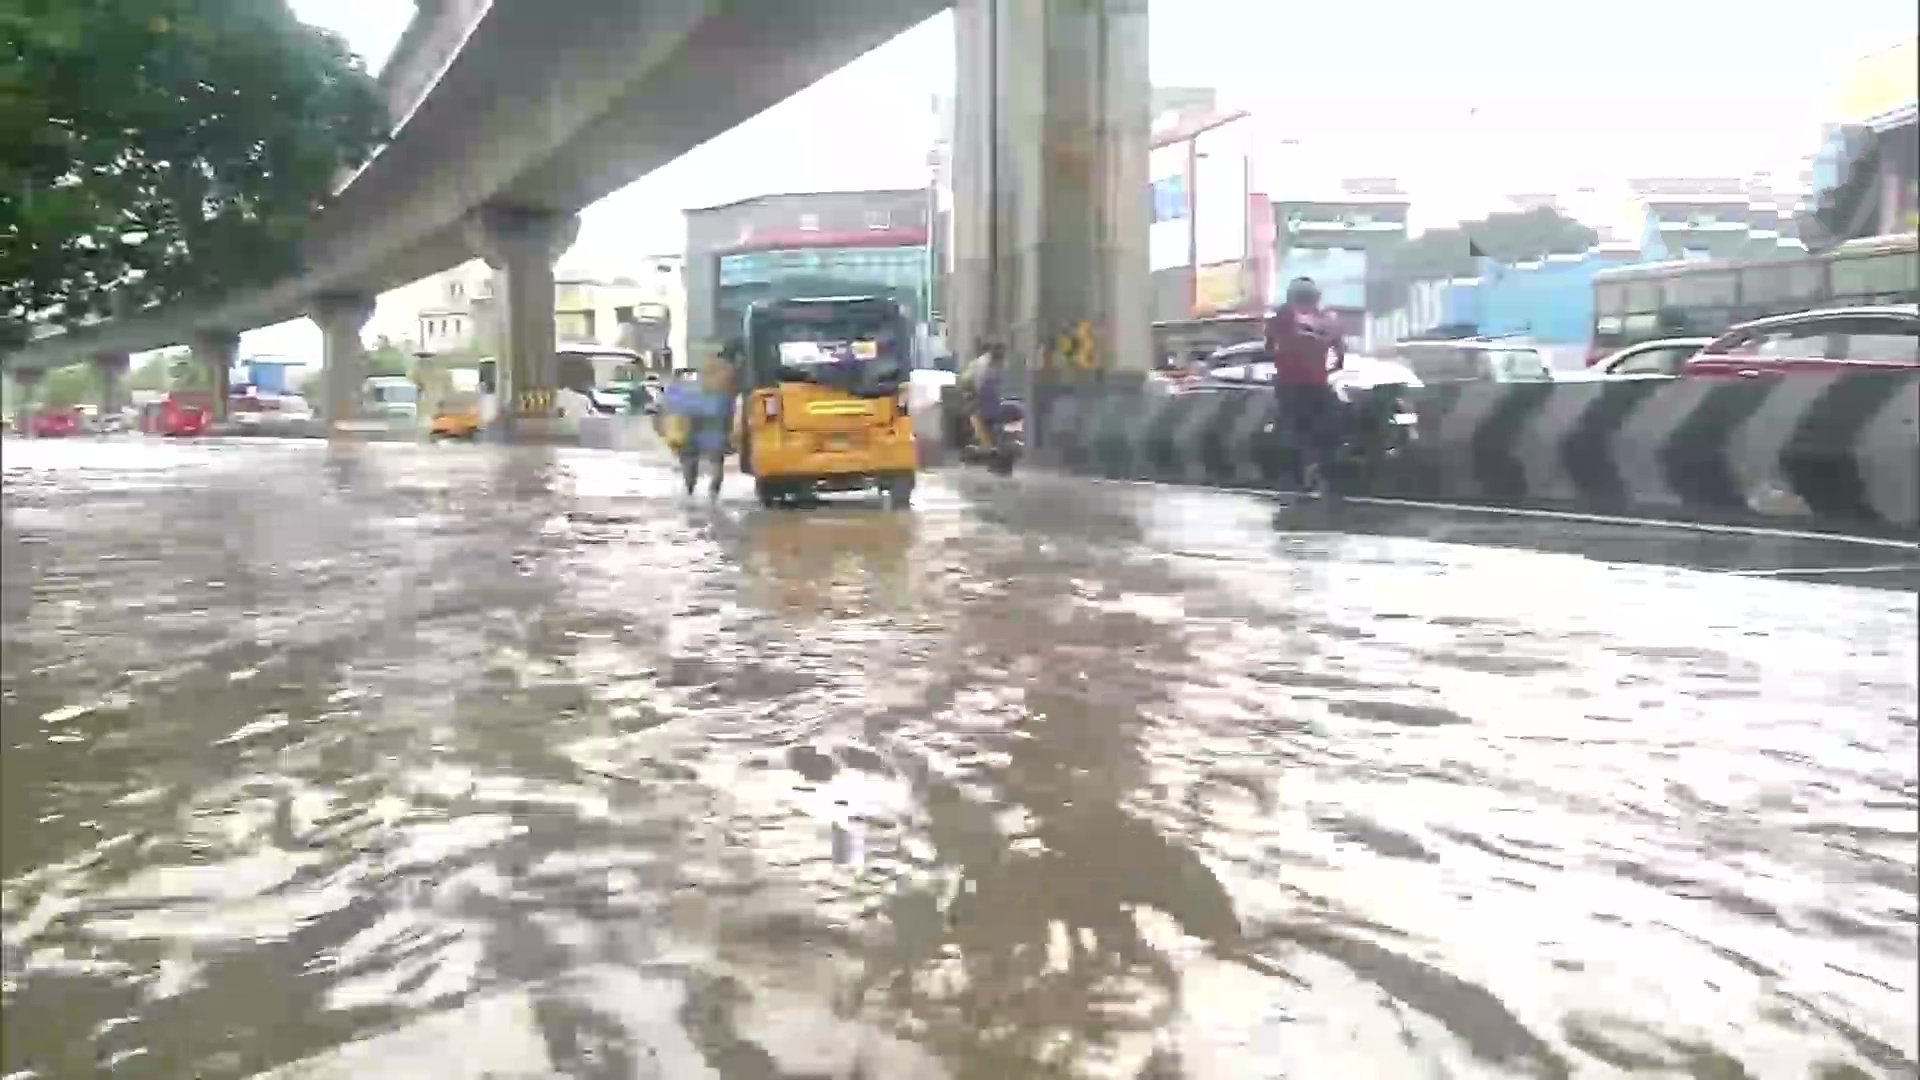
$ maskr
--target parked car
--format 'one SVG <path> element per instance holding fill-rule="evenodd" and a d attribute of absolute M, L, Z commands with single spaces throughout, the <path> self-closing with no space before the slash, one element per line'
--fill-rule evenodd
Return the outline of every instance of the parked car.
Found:
<path fill-rule="evenodd" d="M 1549 363 L 1536 347 L 1495 338 L 1469 339 L 1408 340 L 1395 343 L 1394 354 L 1425 384 L 1485 380 L 1501 382 L 1550 382 L 1554 376 Z"/>
<path fill-rule="evenodd" d="M 1711 337 L 1682 337 L 1653 340 L 1618 350 L 1602 358 L 1590 367 L 1554 372 L 1554 380 L 1568 382 L 1670 378 L 1679 375 L 1686 361 L 1711 342 Z"/>
<path fill-rule="evenodd" d="M 1904 370 L 1920 368 L 1920 305 L 1898 305 L 1817 310 L 1756 320 L 1735 327 L 1715 339 L 1683 364 L 1684 376 L 1750 378 L 1843 370 Z"/>
<path fill-rule="evenodd" d="M 211 415 L 206 405 L 204 394 L 198 395 L 174 393 L 163 399 L 149 403 L 141 409 L 139 425 L 143 433 L 172 437 L 189 437 L 204 434 L 211 421 Z"/>
<path fill-rule="evenodd" d="M 35 438 L 65 437 L 79 434 L 82 430 L 82 416 L 79 410 L 71 408 L 60 409 L 48 408 L 35 411 L 29 419 L 29 432 Z"/>

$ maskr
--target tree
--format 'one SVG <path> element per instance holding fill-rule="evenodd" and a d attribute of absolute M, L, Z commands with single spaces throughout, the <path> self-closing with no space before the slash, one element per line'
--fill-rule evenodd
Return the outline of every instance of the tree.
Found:
<path fill-rule="evenodd" d="M 101 398 L 101 387 L 97 372 L 91 363 L 79 363 L 49 370 L 43 378 L 37 397 L 37 406 L 53 409 L 68 409 L 79 405 L 98 402 Z"/>
<path fill-rule="evenodd" d="M 1497 262 L 1508 263 L 1538 259 L 1555 253 L 1579 253 L 1587 251 L 1599 239 L 1593 229 L 1547 206 L 1522 212 L 1493 214 L 1483 221 L 1463 223 L 1462 227 L 1431 230 L 1382 255 L 1384 276 L 1402 281 L 1430 280 L 1476 273 L 1475 251 Z"/>
<path fill-rule="evenodd" d="M 171 357 L 168 362 L 168 387 L 175 389 L 191 390 L 198 389 L 211 389 L 213 384 L 212 375 L 207 366 L 186 351 Z"/>
<path fill-rule="evenodd" d="M 125 385 L 129 390 L 160 391 L 167 389 L 170 384 L 172 367 L 177 363 L 191 354 L 182 348 L 151 352 L 142 363 L 130 371 L 125 380 Z"/>
<path fill-rule="evenodd" d="M 114 311 L 114 297 L 132 307 L 212 296 L 286 275 L 298 269 L 302 234 L 342 171 L 367 160 L 389 125 L 377 84 L 337 37 L 297 21 L 283 0 L 0 0 L 0 118 L 0 237 L 0 344 L 24 339 L 31 318 L 70 325 Z"/>
<path fill-rule="evenodd" d="M 412 369 L 412 359 L 405 351 L 385 336 L 380 336 L 373 348 L 367 351 L 363 368 L 367 377 L 390 376 L 407 376 Z"/>

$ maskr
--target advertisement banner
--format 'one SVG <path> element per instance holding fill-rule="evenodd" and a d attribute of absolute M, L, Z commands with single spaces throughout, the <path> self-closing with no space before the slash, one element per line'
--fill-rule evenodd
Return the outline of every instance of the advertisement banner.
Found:
<path fill-rule="evenodd" d="M 1246 264 L 1242 259 L 1199 267 L 1195 271 L 1195 294 L 1194 313 L 1196 317 L 1238 312 L 1248 300 L 1246 285 Z"/>
<path fill-rule="evenodd" d="M 1182 142 L 1153 150 L 1149 162 L 1151 182 L 1152 214 L 1149 230 L 1149 269 L 1154 271 L 1189 266 L 1192 206 L 1188 169 L 1191 143 Z"/>
<path fill-rule="evenodd" d="M 1248 218 L 1249 121 L 1244 118 L 1201 133 L 1194 141 L 1193 222 L 1195 233 L 1195 262 L 1201 266 L 1241 260 L 1247 256 L 1249 223 Z"/>

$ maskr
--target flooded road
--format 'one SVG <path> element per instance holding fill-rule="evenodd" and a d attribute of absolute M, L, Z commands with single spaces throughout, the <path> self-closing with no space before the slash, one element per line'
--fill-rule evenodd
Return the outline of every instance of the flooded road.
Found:
<path fill-rule="evenodd" d="M 736 479 L 718 508 L 681 500 L 659 461 L 591 452 L 513 458 L 496 449 L 74 442 L 8 445 L 5 453 L 3 842 L 5 986 L 0 1075 L 12 1080 L 705 1078 L 1266 1080 L 1635 1076 L 1817 1080 L 1915 1075 L 1916 1035 L 1916 595 L 1850 584 L 1843 569 L 1916 562 L 1911 553 L 1775 540 L 1534 525 L 1438 524 L 1357 508 L 1345 527 L 1274 530 L 1270 507 L 1250 498 L 1039 478 L 930 477 L 910 514 L 853 506 L 767 513 Z"/>

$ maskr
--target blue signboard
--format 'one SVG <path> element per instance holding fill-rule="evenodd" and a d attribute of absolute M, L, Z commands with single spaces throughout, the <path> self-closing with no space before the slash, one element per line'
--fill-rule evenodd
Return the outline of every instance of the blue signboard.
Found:
<path fill-rule="evenodd" d="M 1186 219 L 1189 215 L 1189 202 L 1185 175 L 1176 174 L 1154 181 L 1152 185 L 1153 219 L 1154 223 Z"/>

